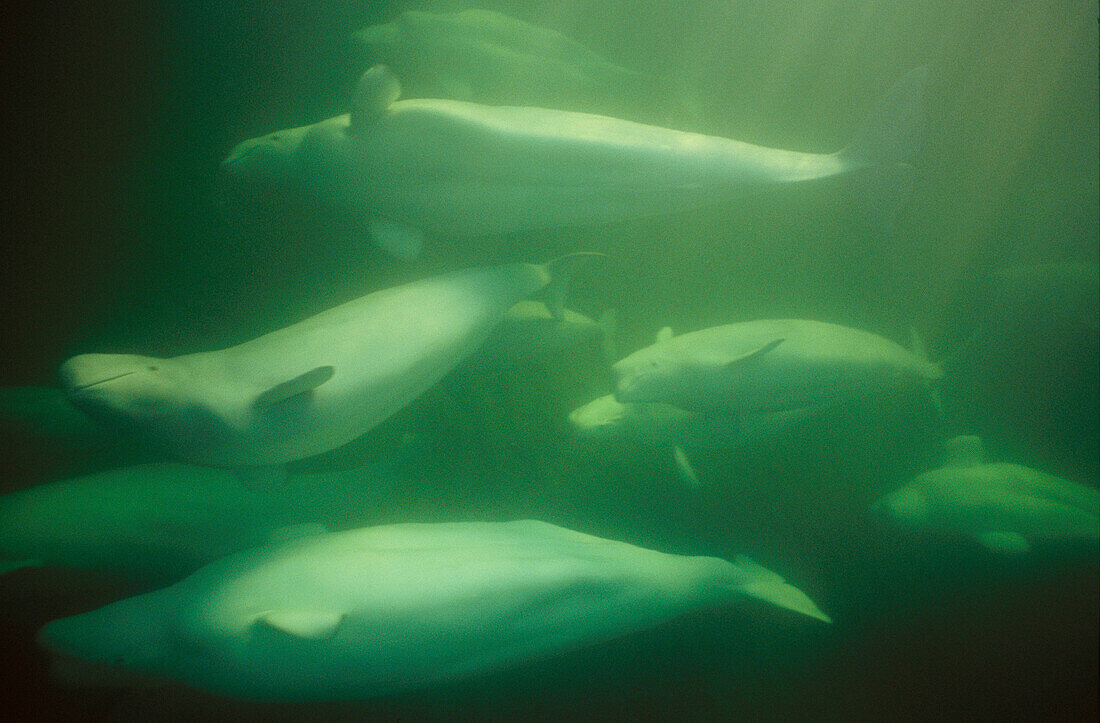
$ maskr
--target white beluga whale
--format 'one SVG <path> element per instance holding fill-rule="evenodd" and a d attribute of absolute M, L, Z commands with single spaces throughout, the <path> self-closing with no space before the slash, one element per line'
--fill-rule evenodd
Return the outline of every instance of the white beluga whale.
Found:
<path fill-rule="evenodd" d="M 358 699 L 428 687 L 512 666 L 661 624 L 687 612 L 751 597 L 825 621 L 830 621 L 805 594 L 753 561 L 669 555 L 535 521 L 392 525 L 311 536 L 244 552 L 215 562 L 169 588 L 116 602 L 98 610 L 48 623 L 39 633 L 40 642 L 55 653 L 244 699 L 305 700 Z"/>
<path fill-rule="evenodd" d="M 872 511 L 905 528 L 930 530 L 948 530 L 968 536 L 993 552 L 1016 554 L 1029 551 L 1035 540 L 1074 540 L 1092 545 L 1100 544 L 1100 490 L 1016 464 L 985 462 L 981 441 L 978 437 L 966 436 L 949 440 L 947 459 L 942 467 L 920 474 L 907 485 L 887 495 L 872 505 Z"/>
<path fill-rule="evenodd" d="M 405 12 L 392 22 L 370 26 L 354 33 L 352 37 L 370 65 L 382 63 L 396 71 L 409 97 L 449 98 L 491 104 L 523 105 L 580 110 L 601 110 L 630 90 L 656 90 L 656 85 L 640 73 L 618 66 L 563 34 L 485 9 L 467 9 L 451 13 Z"/>
<path fill-rule="evenodd" d="M 740 420 L 685 411 L 663 403 L 621 403 L 611 394 L 594 399 L 569 413 L 569 420 L 573 428 L 583 437 L 595 440 L 626 440 L 658 445 L 671 445 L 671 453 L 677 474 L 687 484 L 696 486 L 701 483 L 683 445 L 701 447 L 720 447 L 734 443 L 742 437 Z"/>
<path fill-rule="evenodd" d="M 622 403 L 665 403 L 683 410 L 748 414 L 818 407 L 906 384 L 927 385 L 943 375 L 939 367 L 898 344 L 876 334 L 831 323 L 796 319 L 750 321 L 709 328 L 677 336 L 671 335 L 616 362 L 612 368 L 616 381 L 615 398 Z"/>
<path fill-rule="evenodd" d="M 765 187 L 811 181 L 865 171 L 876 173 L 875 189 L 894 188 L 903 196 L 922 129 L 926 69 L 913 70 L 896 84 L 850 146 L 834 154 L 818 154 L 768 148 L 732 140 L 640 124 L 603 116 L 523 106 L 492 106 L 441 99 L 399 100 L 400 82 L 384 65 L 367 70 L 356 89 L 350 113 L 307 126 L 282 131 L 240 143 L 221 164 L 228 180 L 253 189 L 256 185 L 299 188 L 321 203 L 361 222 L 380 246 L 399 258 L 413 258 L 420 253 L 424 234 L 464 238 L 598 224 L 662 215 L 710 206 Z"/>
<path fill-rule="evenodd" d="M 164 359 L 124 354 L 83 354 L 64 362 L 59 375 L 72 403 L 88 413 L 125 430 L 173 458 L 199 464 L 245 468 L 276 465 L 326 452 L 357 438 L 418 397 L 470 353 L 488 336 L 511 306 L 563 276 L 583 253 L 543 265 L 519 263 L 463 270 L 372 293 L 232 348 Z"/>

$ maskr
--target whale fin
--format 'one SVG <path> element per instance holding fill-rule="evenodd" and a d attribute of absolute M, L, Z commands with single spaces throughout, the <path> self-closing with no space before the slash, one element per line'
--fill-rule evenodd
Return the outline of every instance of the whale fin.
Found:
<path fill-rule="evenodd" d="M 345 617 L 345 614 L 326 611 L 298 610 L 271 610 L 262 613 L 255 619 L 255 623 L 296 638 L 310 640 L 322 640 L 334 637 Z"/>
<path fill-rule="evenodd" d="M 919 152 L 923 140 L 926 109 L 926 90 L 929 74 L 927 67 L 919 67 L 912 70 L 895 83 L 879 102 L 851 143 L 839 153 L 844 160 L 865 165 L 894 165 L 911 163 Z"/>
<path fill-rule="evenodd" d="M 284 401 L 295 396 L 308 393 L 330 379 L 334 374 L 334 366 L 319 366 L 294 378 L 271 387 L 260 394 L 253 400 L 252 407 L 267 407 Z"/>
<path fill-rule="evenodd" d="M 749 580 L 736 586 L 737 591 L 750 596 L 828 623 L 833 622 L 805 593 L 788 583 L 778 574 L 766 568 L 744 555 L 737 555 L 733 561 L 740 571 L 748 576 Z"/>
<path fill-rule="evenodd" d="M 371 237 L 376 244 L 390 256 L 398 260 L 407 262 L 416 260 L 422 252 L 423 238 L 419 231 L 411 227 L 387 222 L 375 221 L 370 224 L 369 229 Z"/>
<path fill-rule="evenodd" d="M 665 326 L 658 330 L 655 337 L 655 343 L 663 342 L 673 338 L 674 334 L 672 328 L 668 326 Z"/>
<path fill-rule="evenodd" d="M 737 357 L 726 363 L 724 367 L 728 368 L 759 357 L 773 350 L 786 340 L 783 338 L 779 338 L 771 341 L 758 348 Z"/>
<path fill-rule="evenodd" d="M 387 66 L 380 64 L 367 69 L 360 78 L 353 93 L 351 107 L 349 113 L 350 130 L 357 131 L 371 124 L 400 97 L 401 89 L 400 83 L 396 76 Z"/>
<path fill-rule="evenodd" d="M 886 93 L 850 144 L 837 155 L 852 170 L 857 171 L 858 204 L 870 223 L 888 233 L 893 231 L 898 209 L 907 202 L 914 185 L 912 162 L 918 154 L 923 140 L 926 110 L 926 89 L 929 73 L 926 67 L 918 67 L 906 74 Z"/>
<path fill-rule="evenodd" d="M 1016 554 L 1027 553 L 1030 549 L 1030 545 L 1026 539 L 1018 533 L 1010 531 L 985 531 L 974 535 L 978 542 L 991 551 L 1006 554 Z"/>
<path fill-rule="evenodd" d="M 608 255 L 598 252 L 578 252 L 559 257 L 541 266 L 544 272 L 548 277 L 545 288 L 546 304 L 552 318 L 559 321 L 563 320 L 566 299 L 571 273 L 578 264 L 594 258 L 606 258 Z"/>

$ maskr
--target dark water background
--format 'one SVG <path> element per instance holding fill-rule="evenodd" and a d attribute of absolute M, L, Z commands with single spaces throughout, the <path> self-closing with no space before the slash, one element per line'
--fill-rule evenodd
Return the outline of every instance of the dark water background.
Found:
<path fill-rule="evenodd" d="M 918 64 L 931 68 L 927 136 L 914 196 L 889 237 L 861 222 L 856 197 L 831 187 L 785 192 L 667 219 L 463 244 L 434 242 L 412 268 L 391 263 L 364 241 L 293 212 L 265 224 L 242 219 L 214 205 L 216 164 L 243 138 L 341 113 L 360 67 L 344 37 L 409 8 L 454 9 L 460 5 L 326 2 L 107 2 L 16 3 L 1 27 L 5 260 L 0 265 L 0 384 L 50 385 L 60 361 L 82 351 L 136 351 L 164 356 L 231 344 L 379 287 L 473 263 L 542 259 L 579 248 L 609 251 L 613 260 L 582 279 L 571 305 L 590 314 L 618 308 L 622 354 L 642 345 L 664 324 L 682 331 L 756 317 L 798 316 L 853 324 L 903 341 L 910 326 L 922 330 L 935 357 L 955 360 L 944 389 L 951 430 L 982 433 L 992 454 L 1094 485 L 1099 473 L 1096 337 L 1037 312 L 984 331 L 967 354 L 957 354 L 985 311 L 989 272 L 1013 264 L 1098 261 L 1097 6 L 1082 2 L 579 2 L 484 3 L 480 5 L 561 31 L 626 67 L 658 75 L 694 104 L 681 127 L 776 147 L 825 152 L 841 147 L 889 84 Z M 699 459 L 700 471 L 716 482 L 695 497 L 676 487 L 659 455 L 599 455 L 565 437 L 561 420 L 537 440 L 510 433 L 508 414 L 437 426 L 452 447 L 439 487 L 418 491 L 378 520 L 536 517 L 675 551 L 725 555 L 749 551 L 807 591 L 838 622 L 827 630 L 754 608 L 696 614 L 659 630 L 476 684 L 410 698 L 322 709 L 327 716 L 543 716 L 816 719 L 1096 719 L 1097 698 L 1097 560 L 1069 549 L 1046 550 L 1024 560 L 1001 560 L 957 544 L 913 546 L 865 523 L 858 514 L 869 498 L 934 459 L 928 421 L 887 399 L 823 433 L 790 441 L 783 455 Z M 65 579 L 25 570 L 1 581 L 4 705 L 15 717 L 67 719 L 185 717 L 256 719 L 313 714 L 309 709 L 236 704 L 185 694 L 74 692 L 51 687 L 30 636 L 39 624 L 119 596 L 122 587 L 80 574 Z M 72 472 L 51 450 L 4 441 L 4 491 Z M 496 444 L 478 463 L 495 474 L 476 483 L 454 471 L 475 465 L 454 449 Z M 567 410 L 578 402 L 545 392 L 544 408 Z"/>

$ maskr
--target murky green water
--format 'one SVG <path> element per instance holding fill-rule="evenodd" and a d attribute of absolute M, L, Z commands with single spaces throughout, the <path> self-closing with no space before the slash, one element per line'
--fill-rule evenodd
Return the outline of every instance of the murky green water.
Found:
<path fill-rule="evenodd" d="M 845 146 L 890 86 L 919 65 L 929 68 L 924 136 L 908 201 L 888 223 L 866 213 L 868 188 L 840 179 L 766 189 L 656 218 L 458 239 L 426 234 L 421 258 L 402 264 L 379 251 L 361 227 L 296 195 L 240 200 L 221 185 L 218 164 L 240 140 L 346 113 L 357 78 L 369 62 L 348 35 L 411 10 L 453 11 L 462 3 L 187 3 L 25 7 L 4 32 L 5 222 L 2 385 L 54 387 L 60 362 L 84 352 L 139 353 L 167 357 L 234 345 L 369 292 L 475 265 L 544 260 L 582 249 L 609 255 L 577 273 L 567 305 L 595 320 L 614 309 L 613 359 L 648 345 L 662 326 L 679 333 L 758 318 L 806 318 L 860 327 L 907 345 L 914 328 L 946 375 L 939 386 L 945 420 L 906 392 L 869 395 L 741 448 L 688 450 L 702 486 L 685 487 L 665 446 L 587 441 L 569 427 L 568 412 L 612 389 L 604 347 L 591 340 L 536 345 L 524 337 L 498 339 L 406 408 L 348 447 L 290 464 L 292 474 L 369 466 L 384 482 L 347 500 L 312 489 L 307 506 L 339 511 L 338 525 L 532 518 L 666 552 L 724 557 L 748 553 L 809 594 L 836 622 L 828 627 L 748 603 L 693 613 L 655 629 L 451 687 L 364 703 L 314 706 L 243 703 L 177 689 L 74 689 L 51 682 L 32 635 L 43 623 L 135 593 L 151 583 L 53 567 L 18 570 L 0 580 L 6 706 L 16 718 L 80 720 L 359 718 L 938 719 L 1090 719 L 1097 710 L 1097 561 L 1095 548 L 1054 541 L 1021 556 L 997 556 L 967 539 L 904 534 L 867 516 L 871 501 L 938 463 L 940 442 L 955 434 L 981 434 L 990 459 L 1023 464 L 1096 488 L 1098 465 L 1098 73 L 1095 5 L 1082 3 L 532 2 L 481 5 L 570 37 L 628 74 L 589 88 L 546 91 L 556 105 L 783 149 L 829 154 Z M 3 490 L 11 491 L 160 457 L 124 439 L 62 434 L 5 420 Z M 423 91 L 503 104 L 493 93 L 534 92 L 531 81 L 477 85 L 453 58 L 450 80 L 422 81 Z"/>

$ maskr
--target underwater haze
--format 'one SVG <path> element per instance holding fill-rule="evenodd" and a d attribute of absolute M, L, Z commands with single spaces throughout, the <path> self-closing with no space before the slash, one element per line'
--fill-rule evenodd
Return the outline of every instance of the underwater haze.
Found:
<path fill-rule="evenodd" d="M 17 2 L 2 25 L 5 260 L 0 265 L 0 577 L 1 715 L 16 720 L 703 720 L 1096 720 L 1098 713 L 1100 539 L 1100 110 L 1097 4 L 1089 2 L 627 0 L 494 2 Z M 34 637 L 45 624 L 231 567 L 218 560 L 306 535 L 412 523 L 502 523 L 527 519 L 669 555 L 714 557 L 781 578 L 813 614 L 755 593 L 709 603 L 668 605 L 669 615 L 614 606 L 589 577 L 533 595 L 535 611 L 567 632 L 556 648 L 510 639 L 516 661 L 353 700 L 245 700 L 232 679 L 213 692 L 176 673 L 166 687 L 55 664 Z M 86 389 L 163 366 L 204 377 L 203 393 L 245 416 L 266 405 L 316 400 L 318 416 L 285 415 L 260 435 L 206 442 L 207 419 L 123 416 Z M 294 147 L 297 129 L 351 113 L 311 140 L 314 157 Z M 470 583 L 485 611 L 517 580 Z M 593 571 L 620 580 L 652 571 L 617 560 Z M 371 393 L 322 402 L 350 376 Z M 114 366 L 105 355 L 140 355 L 142 369 Z M 396 348 L 411 358 L 397 373 L 383 360 Z M 597 606 L 615 634 L 593 633 Z M 340 320 L 318 315 L 360 298 Z"/>

